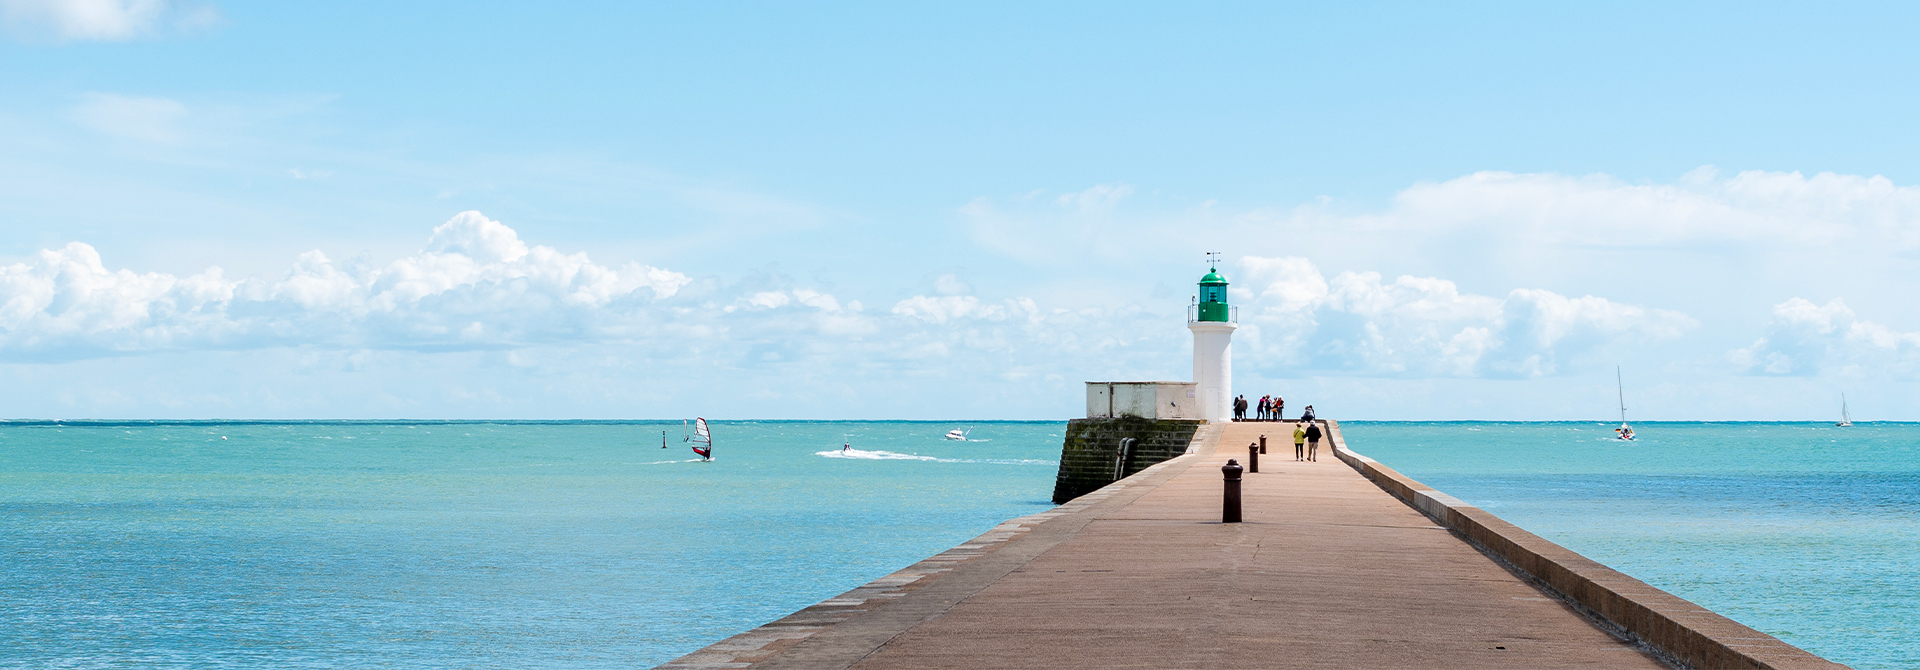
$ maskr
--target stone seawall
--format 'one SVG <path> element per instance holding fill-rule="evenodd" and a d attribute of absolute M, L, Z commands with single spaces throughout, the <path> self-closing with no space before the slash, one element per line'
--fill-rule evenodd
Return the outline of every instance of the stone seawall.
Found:
<path fill-rule="evenodd" d="M 1535 586 L 1561 598 L 1617 634 L 1647 648 L 1656 655 L 1682 668 L 1761 670 L 1823 670 L 1846 668 L 1622 573 L 1522 529 L 1472 505 L 1427 486 L 1347 447 L 1336 421 L 1327 421 L 1335 455 L 1387 492 L 1415 508 L 1514 571 L 1526 576 Z"/>
<path fill-rule="evenodd" d="M 1165 461 L 1188 452 L 1204 422 L 1196 420 L 1154 420 L 1135 417 L 1105 419 L 1070 419 L 1064 438 L 1056 482 L 1052 499 L 1055 504 L 1062 504 Z M 1123 440 L 1132 439 L 1123 458 L 1121 451 Z"/>

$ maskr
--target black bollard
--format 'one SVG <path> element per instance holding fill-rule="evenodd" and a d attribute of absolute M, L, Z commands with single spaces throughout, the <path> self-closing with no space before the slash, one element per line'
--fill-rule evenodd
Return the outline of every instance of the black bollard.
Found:
<path fill-rule="evenodd" d="M 1248 448 L 1249 450 L 1249 462 L 1246 469 L 1246 473 L 1258 473 L 1258 458 L 1259 450 L 1256 444 L 1250 443 Z"/>
<path fill-rule="evenodd" d="M 1264 434 L 1259 436 L 1259 454 L 1267 454 L 1267 439 Z"/>
<path fill-rule="evenodd" d="M 1236 461 L 1230 459 L 1228 463 L 1221 468 L 1223 473 L 1224 483 L 1223 514 L 1222 523 L 1236 523 L 1241 522 L 1241 477 L 1243 469 Z"/>

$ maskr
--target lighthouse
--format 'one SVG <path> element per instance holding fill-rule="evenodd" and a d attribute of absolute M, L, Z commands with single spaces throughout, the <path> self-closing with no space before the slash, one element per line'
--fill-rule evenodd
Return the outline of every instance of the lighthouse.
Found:
<path fill-rule="evenodd" d="M 1200 394 L 1200 416 L 1208 421 L 1228 421 L 1232 419 L 1231 380 L 1231 336 L 1237 325 L 1237 309 L 1228 304 L 1228 281 L 1217 272 L 1218 253 L 1209 253 L 1210 271 L 1200 279 L 1195 304 L 1189 309 L 1188 326 L 1193 335 L 1193 380 Z"/>

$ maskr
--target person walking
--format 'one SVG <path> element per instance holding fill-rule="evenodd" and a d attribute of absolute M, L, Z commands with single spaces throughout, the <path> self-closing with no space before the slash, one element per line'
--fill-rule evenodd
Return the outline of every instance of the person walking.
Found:
<path fill-rule="evenodd" d="M 1295 447 L 1296 462 L 1305 460 L 1305 443 L 1307 438 L 1306 423 L 1297 424 L 1293 436 Z"/>
<path fill-rule="evenodd" d="M 1307 461 L 1317 461 L 1317 453 L 1318 443 L 1323 434 L 1317 423 L 1308 423 L 1304 434 L 1308 442 Z"/>

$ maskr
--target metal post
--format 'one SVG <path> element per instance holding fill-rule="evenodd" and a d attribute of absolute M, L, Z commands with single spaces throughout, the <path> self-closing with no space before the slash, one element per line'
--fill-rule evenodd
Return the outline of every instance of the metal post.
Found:
<path fill-rule="evenodd" d="M 1263 434 L 1259 436 L 1259 453 L 1263 454 L 1267 453 L 1267 437 Z"/>
<path fill-rule="evenodd" d="M 1259 473 L 1258 460 L 1259 450 L 1256 444 L 1250 443 L 1248 448 L 1249 450 L 1249 461 L 1246 472 L 1251 473 Z"/>
<path fill-rule="evenodd" d="M 1131 448 L 1138 441 L 1134 438 L 1129 437 L 1121 439 L 1119 444 L 1117 457 L 1112 479 L 1113 481 L 1117 481 L 1125 476 L 1125 472 Z"/>
<path fill-rule="evenodd" d="M 1236 461 L 1231 459 L 1222 469 L 1224 481 L 1223 516 L 1222 523 L 1237 523 L 1242 521 L 1241 508 L 1241 477 L 1243 469 Z"/>

